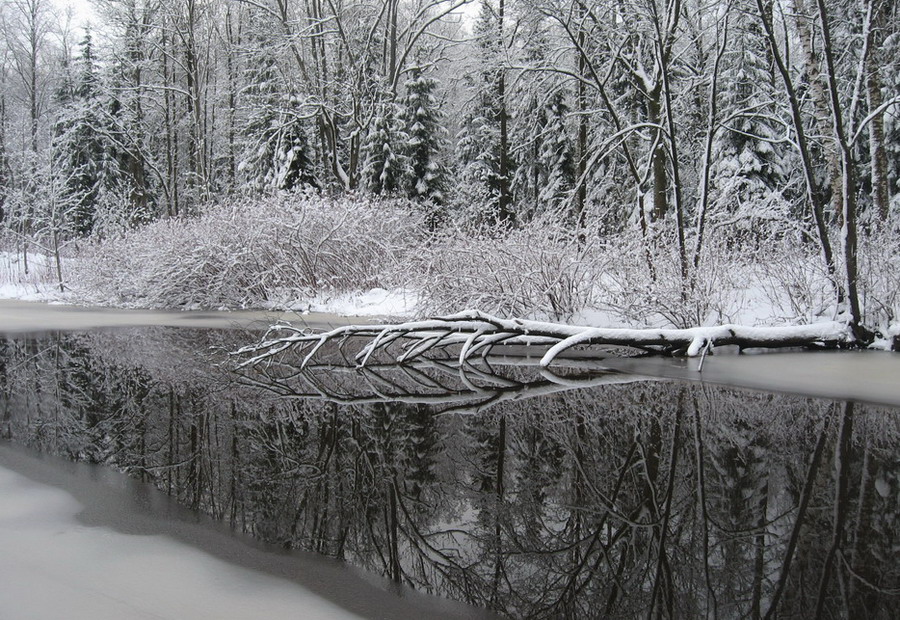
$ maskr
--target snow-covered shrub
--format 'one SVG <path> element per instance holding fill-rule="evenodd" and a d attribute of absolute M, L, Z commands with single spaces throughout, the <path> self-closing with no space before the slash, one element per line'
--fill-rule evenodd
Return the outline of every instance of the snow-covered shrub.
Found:
<path fill-rule="evenodd" d="M 694 270 L 688 252 L 688 280 L 683 282 L 677 241 L 671 230 L 653 231 L 645 238 L 638 229 L 626 233 L 609 237 L 605 240 L 604 251 L 608 256 L 607 264 L 612 267 L 601 275 L 602 291 L 598 306 L 607 313 L 618 316 L 624 323 L 637 326 L 686 327 L 733 320 L 742 307 L 743 301 L 740 289 L 744 267 L 743 257 L 728 248 L 725 240 L 720 237 L 709 237 L 701 254 L 698 270 Z"/>
<path fill-rule="evenodd" d="M 473 307 L 496 315 L 564 320 L 587 307 L 593 307 L 596 295 L 596 277 L 605 267 L 602 263 L 605 257 L 598 249 L 596 238 L 582 239 L 553 220 L 539 218 L 518 229 L 500 233 L 456 230 L 444 232 L 418 255 L 412 258 L 411 266 L 418 279 L 412 284 L 422 292 L 419 313 L 435 315 Z"/>
<path fill-rule="evenodd" d="M 199 217 L 168 219 L 94 243 L 87 249 L 72 283 L 89 302 L 146 307 L 188 307 L 192 308 L 253 307 L 286 303 L 318 294 L 397 285 L 382 280 L 388 274 L 399 274 L 396 264 L 418 240 L 420 221 L 400 204 L 352 197 L 330 199 L 311 193 L 288 193 L 260 198 L 246 199 L 206 208 Z"/>
<path fill-rule="evenodd" d="M 884 332 L 892 325 L 900 324 L 900 216 L 896 215 L 892 220 L 865 235 L 860 236 L 858 265 L 860 280 L 859 288 L 865 323 Z"/>
<path fill-rule="evenodd" d="M 786 238 L 771 243 L 766 252 L 754 262 L 752 281 L 756 282 L 762 296 L 769 305 L 767 315 L 770 320 L 790 322 L 811 322 L 835 319 L 835 285 L 827 270 L 818 245 L 811 243 L 803 243 L 798 239 Z"/>

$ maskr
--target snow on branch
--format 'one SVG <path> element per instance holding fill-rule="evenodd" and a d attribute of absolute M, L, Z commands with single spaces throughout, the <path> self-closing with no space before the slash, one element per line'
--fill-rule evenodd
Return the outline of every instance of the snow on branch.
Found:
<path fill-rule="evenodd" d="M 832 346 L 853 341 L 848 325 L 838 322 L 825 322 L 798 326 L 754 327 L 727 325 L 681 329 L 635 329 L 590 327 L 519 319 L 501 319 L 473 309 L 448 316 L 396 324 L 343 326 L 321 334 L 285 325 L 274 325 L 259 343 L 242 348 L 234 354 L 250 357 L 241 363 L 242 367 L 258 364 L 288 349 L 295 348 L 303 355 L 301 369 L 309 364 L 323 346 L 329 343 L 337 344 L 347 360 L 346 344 L 361 338 L 368 341 L 350 354 L 357 365 L 365 367 L 374 353 L 383 352 L 393 355 L 397 363 L 408 362 L 427 353 L 441 351 L 457 356 L 460 365 L 478 355 L 485 358 L 497 345 L 521 345 L 546 348 L 539 365 L 546 368 L 560 355 L 579 345 L 612 345 L 632 347 L 665 354 L 699 356 L 715 345 L 736 345 L 742 348 L 770 348 L 823 345 Z"/>

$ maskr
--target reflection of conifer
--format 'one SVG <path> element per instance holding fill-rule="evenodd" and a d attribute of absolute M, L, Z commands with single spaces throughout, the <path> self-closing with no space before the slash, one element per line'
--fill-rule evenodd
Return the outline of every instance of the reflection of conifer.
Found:
<path fill-rule="evenodd" d="M 437 480 L 434 470 L 438 445 L 438 433 L 435 424 L 435 415 L 433 411 L 422 405 L 415 405 L 404 408 L 404 423 L 406 427 L 404 449 L 406 462 L 405 467 L 406 493 L 418 503 L 423 497 L 423 492 Z"/>

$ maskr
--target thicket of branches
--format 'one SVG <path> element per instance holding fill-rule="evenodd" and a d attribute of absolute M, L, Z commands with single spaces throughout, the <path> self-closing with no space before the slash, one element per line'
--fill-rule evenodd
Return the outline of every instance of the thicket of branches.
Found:
<path fill-rule="evenodd" d="M 169 218 L 107 238 L 86 248 L 73 268 L 72 285 L 80 296 L 96 303 L 159 308 L 185 307 L 190 308 L 255 307 L 268 304 L 289 304 L 323 294 L 398 285 L 399 264 L 424 238 L 421 220 L 393 203 L 365 199 L 323 200 L 312 194 L 293 194 L 262 200 L 239 200 L 205 210 L 201 216 Z"/>
<path fill-rule="evenodd" d="M 741 256 L 747 247 L 789 250 L 761 260 L 804 282 L 798 267 L 780 266 L 787 254 L 813 257 L 803 267 L 825 285 L 820 304 L 843 311 L 860 339 L 868 339 L 866 311 L 895 319 L 890 293 L 874 301 L 873 287 L 887 290 L 886 271 L 898 253 L 888 234 L 897 209 L 900 177 L 900 10 L 892 0 L 414 0 L 369 0 L 351 5 L 283 0 L 96 0 L 93 28 L 84 30 L 52 11 L 49 0 L 11 0 L 3 5 L 0 44 L 0 213 L 9 241 L 25 256 L 34 243 L 59 257 L 67 241 L 167 218 L 198 215 L 209 202 L 307 187 L 328 196 L 351 193 L 410 198 L 428 230 L 478 230 L 455 247 L 476 257 L 494 245 L 500 254 L 477 263 L 457 261 L 485 294 L 509 298 L 504 248 L 533 244 L 522 280 L 533 293 L 493 305 L 564 315 L 587 301 L 574 285 L 606 260 L 596 248 L 622 242 L 623 262 L 644 271 L 651 294 L 609 275 L 604 283 L 619 305 L 642 315 L 646 303 L 670 323 L 699 322 L 715 311 L 741 262 L 724 269 L 721 254 Z M 427 283 L 436 306 L 468 289 L 461 274 L 444 282 Z M 778 297 L 808 295 L 815 313 L 821 291 L 776 291 Z M 551 222 L 548 233 L 537 241 L 532 222 Z M 451 255 L 434 270 L 450 275 Z M 552 287 L 559 298 L 534 301 Z"/>
<path fill-rule="evenodd" d="M 792 235 L 781 232 L 742 245 L 726 235 L 711 234 L 689 297 L 684 295 L 678 277 L 678 254 L 672 235 L 661 234 L 649 240 L 637 229 L 608 237 L 586 229 L 574 232 L 554 218 L 537 218 L 499 236 L 452 226 L 434 231 L 414 200 L 375 200 L 361 195 L 327 199 L 312 191 L 246 199 L 208 208 L 199 216 L 171 218 L 82 245 L 79 259 L 71 262 L 70 284 L 78 298 L 93 303 L 148 307 L 207 308 L 281 306 L 304 307 L 313 297 L 321 300 L 371 288 L 406 289 L 417 293 L 417 316 L 453 313 L 461 308 L 478 308 L 490 314 L 545 320 L 600 320 L 614 326 L 684 327 L 732 322 L 804 323 L 835 319 L 833 284 L 814 249 L 803 244 L 799 230 Z M 900 312 L 900 259 L 896 253 L 897 226 L 878 235 L 871 234 L 859 254 L 864 270 L 860 282 L 865 323 L 886 332 Z"/>

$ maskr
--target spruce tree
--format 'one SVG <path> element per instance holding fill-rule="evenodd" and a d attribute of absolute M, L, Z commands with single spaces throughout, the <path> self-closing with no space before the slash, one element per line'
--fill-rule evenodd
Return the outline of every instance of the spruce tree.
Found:
<path fill-rule="evenodd" d="M 533 24 L 534 30 L 525 37 L 524 62 L 532 71 L 519 77 L 513 89 L 512 103 L 514 122 L 511 130 L 513 143 L 516 147 L 516 167 L 512 179 L 512 190 L 520 217 L 527 219 L 544 210 L 540 195 L 546 181 L 546 174 L 541 164 L 541 153 L 544 133 L 547 125 L 547 111 L 546 107 L 547 93 L 555 87 L 550 81 L 553 76 L 540 70 L 547 64 L 548 47 L 546 38 L 540 28 L 539 17 L 532 16 L 526 23 Z"/>
<path fill-rule="evenodd" d="M 116 161 L 116 147 L 109 139 L 109 130 L 104 111 L 104 99 L 96 64 L 91 33 L 89 28 L 80 44 L 81 50 L 76 62 L 74 75 L 71 70 L 66 71 L 55 97 L 60 106 L 55 127 L 53 146 L 54 166 L 59 167 L 59 173 L 66 181 L 68 192 L 75 197 L 77 205 L 74 211 L 74 229 L 77 234 L 88 235 L 93 231 L 97 206 L 105 192 L 112 190 L 121 179 Z"/>
<path fill-rule="evenodd" d="M 314 167 L 314 154 L 309 137 L 302 99 L 287 92 L 279 76 L 276 56 L 263 39 L 258 36 L 259 54 L 249 66 L 247 72 L 248 85 L 244 92 L 247 103 L 247 118 L 243 128 L 244 154 L 239 166 L 248 184 L 257 191 L 274 190 L 288 190 L 305 186 L 319 186 Z"/>
<path fill-rule="evenodd" d="M 768 65 L 769 54 L 758 22 L 746 15 L 734 30 L 735 43 L 732 51 L 726 54 L 720 82 L 723 88 L 720 98 L 723 118 L 731 119 L 718 134 L 713 146 L 712 188 L 713 206 L 720 214 L 770 217 L 765 211 L 775 205 L 785 206 L 779 194 L 787 184 L 789 173 L 785 147 L 777 142 L 783 129 L 772 121 L 780 112 L 770 103 L 776 99 L 771 70 Z"/>
<path fill-rule="evenodd" d="M 476 211 L 467 215 L 478 223 L 491 225 L 514 223 L 515 217 L 510 198 L 510 170 L 514 168 L 506 137 L 508 114 L 505 97 L 504 47 L 501 35 L 503 28 L 502 12 L 494 10 L 488 0 L 482 0 L 481 11 L 475 25 L 477 45 L 477 67 L 468 80 L 473 96 L 463 120 L 457 147 L 462 175 L 462 191 L 459 198 L 465 209 L 475 205 Z"/>
<path fill-rule="evenodd" d="M 567 130 L 566 121 L 569 112 L 564 92 L 557 90 L 551 97 L 544 112 L 545 126 L 542 134 L 539 155 L 539 165 L 546 179 L 539 193 L 538 201 L 549 208 L 559 206 L 568 196 L 575 185 L 575 157 L 574 146 Z"/>
<path fill-rule="evenodd" d="M 900 200 L 900 102 L 887 108 L 884 118 L 885 134 L 884 144 L 887 155 L 888 196 L 892 205 L 891 210 L 896 214 L 898 210 L 898 200 Z M 884 94 L 881 98 L 886 101 L 894 97 L 900 96 L 900 37 L 894 36 L 885 45 L 884 57 L 892 59 L 883 67 L 884 75 Z M 900 10 L 896 19 L 900 22 Z"/>
<path fill-rule="evenodd" d="M 559 209 L 569 197 L 574 186 L 575 168 L 574 144 L 567 128 L 569 111 L 566 99 L 572 94 L 563 86 L 557 73 L 547 71 L 551 54 L 545 17 L 532 8 L 523 16 L 520 28 L 525 28 L 523 56 L 527 71 L 521 74 L 515 84 L 511 101 L 514 121 L 512 131 L 516 165 L 512 183 L 519 216 L 523 219 Z"/>
<path fill-rule="evenodd" d="M 403 122 L 395 103 L 388 101 L 380 105 L 381 113 L 377 115 L 373 121 L 373 127 L 368 136 L 364 147 L 365 161 L 363 176 L 366 187 L 375 194 L 391 194 L 400 191 L 404 177 L 408 176 L 407 159 L 403 152 L 403 148 L 408 138 L 403 129 Z"/>
<path fill-rule="evenodd" d="M 408 172 L 404 181 L 405 190 L 408 196 L 440 205 L 445 202 L 446 170 L 440 159 L 444 144 L 443 116 L 434 93 L 437 87 L 437 81 L 426 75 L 420 67 L 412 67 L 405 85 L 406 94 L 402 102 L 402 114 L 408 141 L 407 154 L 407 166 Z"/>

